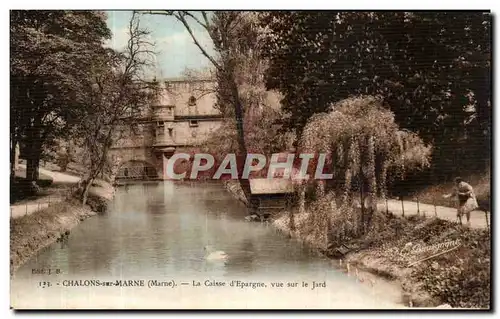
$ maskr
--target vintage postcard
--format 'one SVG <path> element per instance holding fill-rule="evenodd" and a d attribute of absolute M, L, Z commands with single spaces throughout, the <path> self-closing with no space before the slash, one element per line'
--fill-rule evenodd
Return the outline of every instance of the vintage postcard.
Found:
<path fill-rule="evenodd" d="M 491 205 L 492 101 L 491 93 L 492 15 L 489 11 L 203 11 L 147 10 L 133 11 L 11 10 L 10 19 L 10 303 L 13 310 L 44 309 L 244 309 L 396 309 L 491 310 Z"/>

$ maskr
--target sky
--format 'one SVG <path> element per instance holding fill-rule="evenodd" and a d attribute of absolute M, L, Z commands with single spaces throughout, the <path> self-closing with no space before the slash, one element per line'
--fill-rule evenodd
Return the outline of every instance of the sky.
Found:
<path fill-rule="evenodd" d="M 157 61 L 156 78 L 162 78 L 177 77 L 182 75 L 186 68 L 193 69 L 205 69 L 211 65 L 206 57 L 202 55 L 199 49 L 194 43 L 191 37 L 182 24 L 173 17 L 156 15 L 141 15 L 141 26 L 147 29 L 151 32 L 151 39 L 155 44 L 156 57 Z M 112 38 L 108 45 L 117 50 L 123 49 L 127 42 L 128 38 L 128 32 L 127 28 L 132 11 L 107 11 L 108 17 L 107 23 L 112 33 Z M 209 52 L 213 52 L 211 41 L 206 31 L 200 26 L 193 22 L 191 26 L 197 39 Z"/>

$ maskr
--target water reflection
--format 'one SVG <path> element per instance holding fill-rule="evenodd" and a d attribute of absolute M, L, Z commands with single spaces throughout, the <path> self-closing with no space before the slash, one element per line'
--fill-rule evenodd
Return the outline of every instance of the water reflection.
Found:
<path fill-rule="evenodd" d="M 256 260 L 256 252 L 257 248 L 254 243 L 251 239 L 242 239 L 239 243 L 235 245 L 236 252 L 231 251 L 228 260 L 226 264 L 227 272 L 232 275 L 237 275 L 243 273 L 250 273 L 255 266 L 254 264 Z"/>
<path fill-rule="evenodd" d="M 73 230 L 66 246 L 52 245 L 19 269 L 13 280 L 26 280 L 32 285 L 41 278 L 31 276 L 31 269 L 45 267 L 60 268 L 62 272 L 60 279 L 69 278 L 151 278 L 204 279 L 225 278 L 271 280 L 330 280 L 335 291 L 350 290 L 362 294 L 364 288 L 332 267 L 329 261 L 296 242 L 277 233 L 275 229 L 264 224 L 246 222 L 243 217 L 247 214 L 245 206 L 234 199 L 218 184 L 198 184 L 166 182 L 151 182 L 120 187 L 107 214 L 94 217 L 87 220 Z M 206 260 L 203 248 L 209 245 L 228 254 L 227 261 L 215 262 Z"/>

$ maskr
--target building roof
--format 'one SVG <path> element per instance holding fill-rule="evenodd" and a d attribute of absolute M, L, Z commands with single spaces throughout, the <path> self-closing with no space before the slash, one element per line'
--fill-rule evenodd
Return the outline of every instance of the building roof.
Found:
<path fill-rule="evenodd" d="M 251 193 L 256 195 L 261 194 L 285 194 L 293 192 L 293 182 L 289 179 L 277 179 L 257 178 L 249 179 Z"/>
<path fill-rule="evenodd" d="M 212 78 L 208 77 L 184 77 L 180 76 L 182 77 L 176 77 L 162 78 L 157 80 L 160 82 L 188 82 L 207 81 L 216 81 Z"/>

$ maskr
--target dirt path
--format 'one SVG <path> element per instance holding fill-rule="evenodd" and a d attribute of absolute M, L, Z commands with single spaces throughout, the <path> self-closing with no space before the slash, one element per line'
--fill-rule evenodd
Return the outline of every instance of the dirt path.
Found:
<path fill-rule="evenodd" d="M 63 193 L 54 191 L 54 193 L 31 200 L 25 201 L 19 204 L 10 205 L 10 210 L 11 218 L 18 218 L 44 209 L 55 203 L 63 202 L 66 199 Z M 76 176 L 50 170 L 39 168 L 39 172 L 52 178 L 53 180 L 53 185 L 58 184 L 75 185 L 79 182 L 81 178 Z M 108 183 L 96 179 L 95 185 L 91 187 L 89 193 L 109 200 L 113 199 L 114 193 L 114 188 Z M 20 164 L 20 168 L 25 168 L 25 165 Z"/>
<path fill-rule="evenodd" d="M 74 184 L 78 183 L 81 178 L 76 176 L 71 175 L 59 172 L 57 172 L 45 169 L 40 167 L 39 172 L 45 175 L 49 176 L 53 179 L 53 183 L 66 183 L 70 184 L 74 183 Z M 19 164 L 20 169 L 21 168 L 26 169 L 26 166 L 23 164 Z"/>
<path fill-rule="evenodd" d="M 439 217 L 437 218 L 453 221 L 457 221 L 457 210 L 454 208 L 441 206 L 437 206 L 409 201 L 403 201 L 403 205 L 400 200 L 388 199 L 387 204 L 388 210 L 394 214 L 402 216 L 403 214 L 403 207 L 404 205 L 404 215 L 406 216 L 419 214 L 429 217 Z M 487 228 L 485 213 L 482 211 L 471 211 L 470 226 L 473 228 Z M 382 211 L 386 211 L 386 202 L 384 201 L 378 204 L 378 209 Z M 488 213 L 488 224 L 490 224 L 490 213 Z M 465 215 L 462 220 L 464 224 L 466 220 Z"/>
<path fill-rule="evenodd" d="M 55 203 L 62 202 L 65 198 L 60 194 L 50 194 L 48 195 L 39 197 L 39 198 L 24 202 L 21 204 L 15 204 L 10 206 L 10 210 L 11 218 L 18 218 L 23 216 L 28 215 L 46 208 Z M 80 181 L 80 177 L 78 177 L 62 173 L 39 168 L 39 172 L 52 178 L 53 180 L 53 184 L 76 184 Z M 19 165 L 21 168 L 25 168 L 25 165 L 21 164 Z"/>

